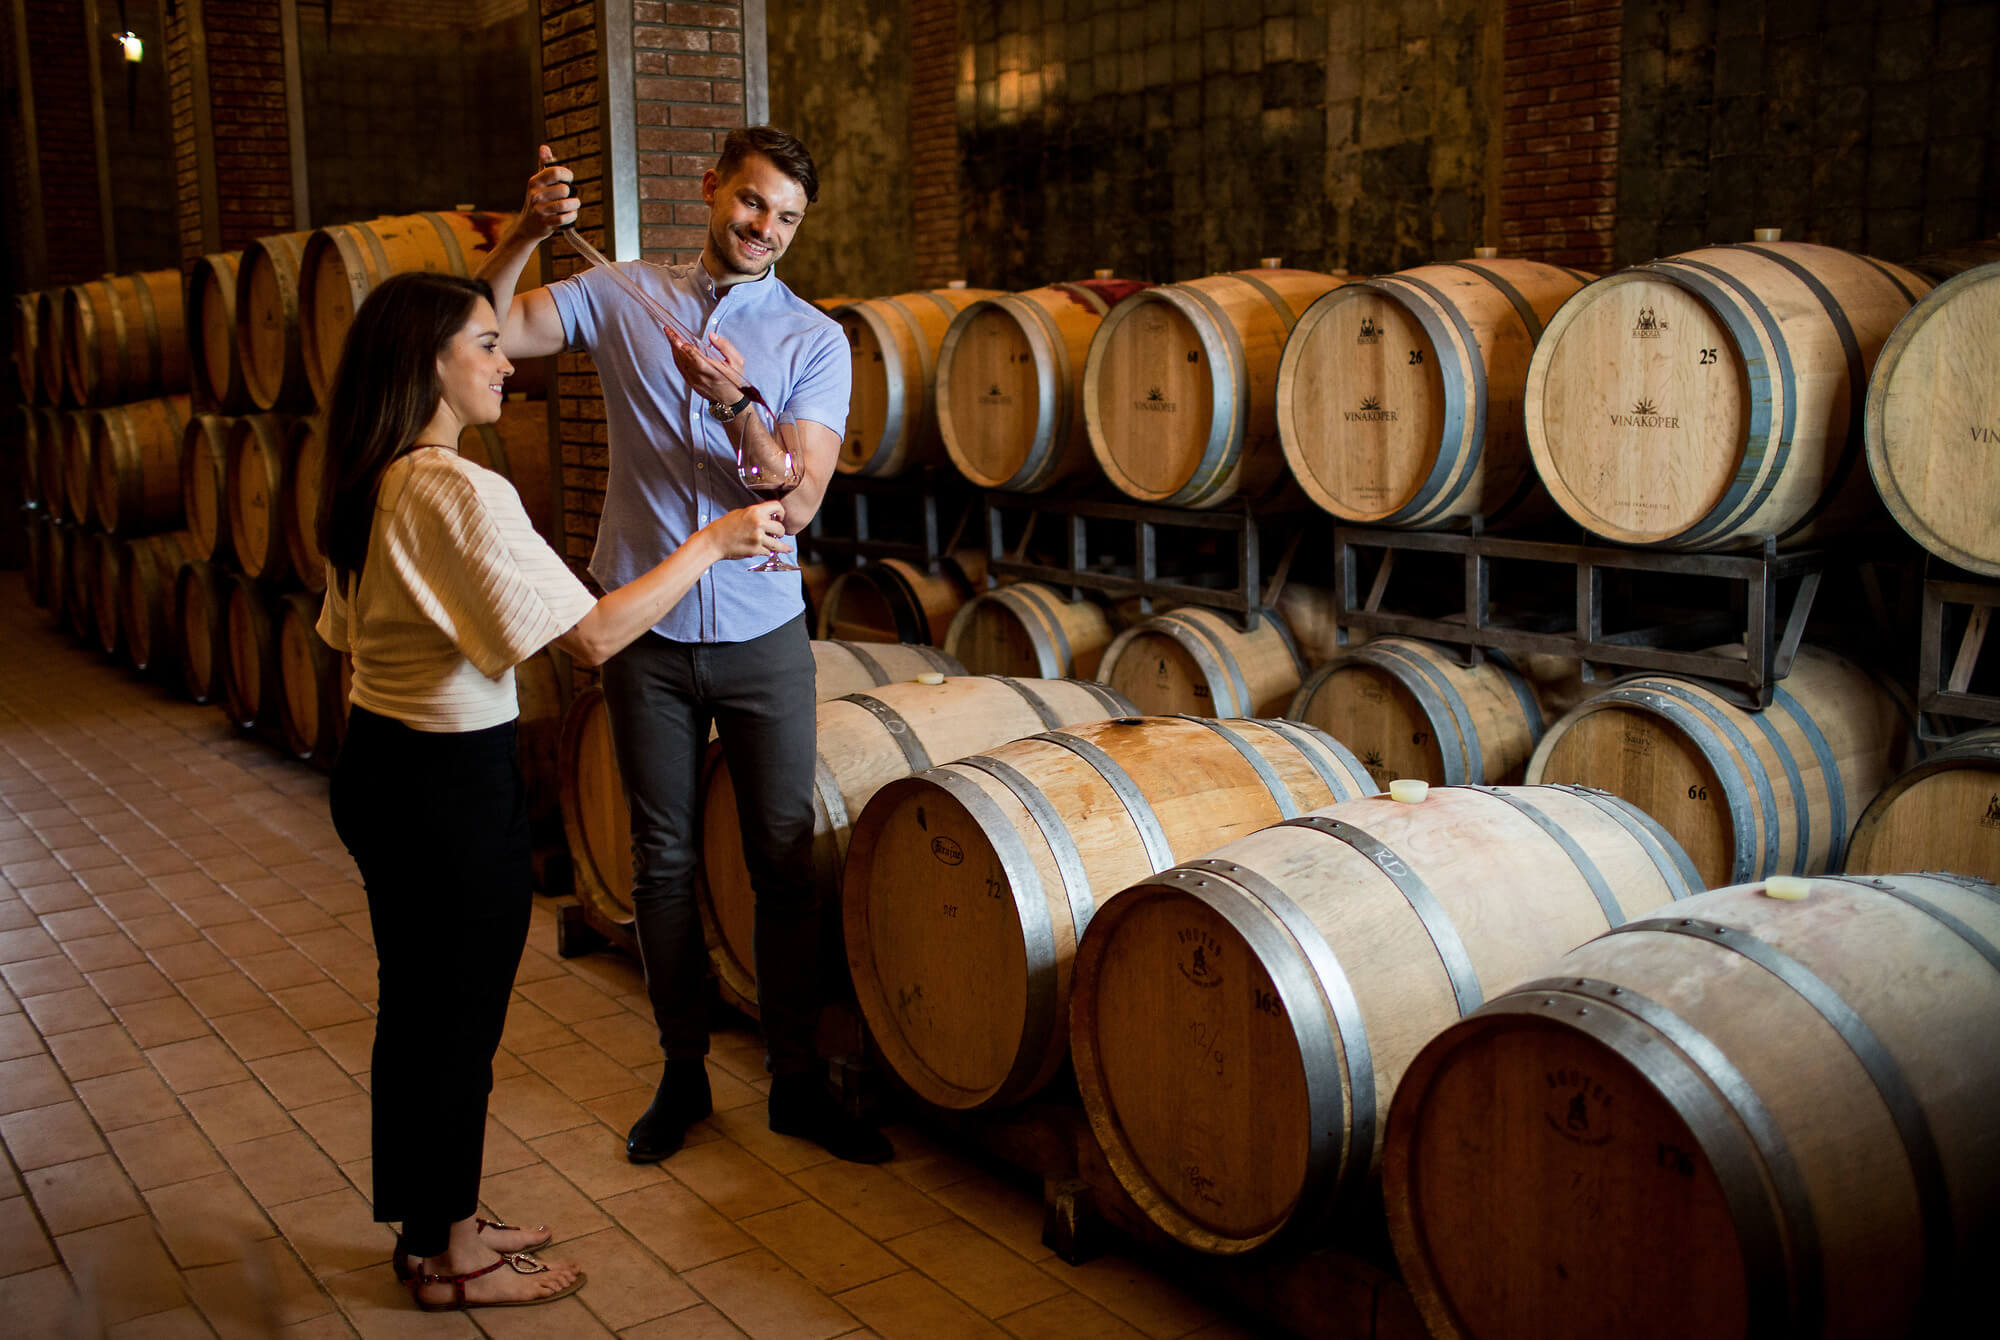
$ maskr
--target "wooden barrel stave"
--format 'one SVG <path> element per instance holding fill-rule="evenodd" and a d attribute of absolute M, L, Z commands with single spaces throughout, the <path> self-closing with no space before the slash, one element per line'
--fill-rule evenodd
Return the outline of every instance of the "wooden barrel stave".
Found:
<path fill-rule="evenodd" d="M 196 557 L 183 564 L 175 578 L 177 663 L 181 666 L 183 686 L 190 699 L 199 704 L 214 702 L 222 694 L 224 665 L 228 658 L 227 615 L 230 574 L 219 564 Z"/>
<path fill-rule="evenodd" d="M 1707 248 L 1612 274 L 1587 287 L 1551 320 L 1530 366 L 1524 401 L 1528 438 L 1538 473 L 1557 505 L 1587 530 L 1615 541 L 1685 549 L 1722 548 L 1754 543 L 1764 536 L 1800 540 L 1854 525 L 1876 507 L 1875 496 L 1861 476 L 1861 413 L 1870 370 L 1891 329 L 1930 285 L 1910 271 L 1824 246 L 1775 242 Z M 1634 350 L 1634 357 L 1607 358 L 1608 349 Z"/>
<path fill-rule="evenodd" d="M 279 622 L 264 591 L 253 578 L 241 572 L 227 574 L 224 604 L 224 652 L 221 668 L 221 706 L 232 724 L 248 730 L 278 721 L 283 693 L 282 671 L 278 653 Z"/>
<path fill-rule="evenodd" d="M 369 292 L 391 274 L 410 271 L 434 271 L 463 276 L 475 272 L 508 216 L 471 210 L 384 217 L 323 228 L 309 235 L 299 262 L 299 334 L 306 375 L 315 399 L 325 402 L 350 325 Z"/>
<path fill-rule="evenodd" d="M 1544 510 L 1522 429 L 1521 396 L 1533 347 L 1549 317 L 1592 276 L 1536 261 L 1481 259 L 1417 268 L 1334 289 L 1307 308 L 1286 343 L 1276 388 L 1279 437 L 1295 478 L 1318 506 L 1345 520 L 1410 528 L 1460 525 L 1476 515 L 1490 521 Z"/>
<path fill-rule="evenodd" d="M 66 412 L 63 419 L 59 451 L 61 470 L 64 519 L 78 525 L 87 525 L 96 521 L 94 502 L 94 473 L 91 467 L 90 446 L 101 409 L 83 408 Z"/>
<path fill-rule="evenodd" d="M 227 482 L 228 442 L 235 420 L 221 415 L 197 414 L 190 417 L 184 429 L 181 446 L 180 479 L 183 518 L 196 544 L 199 557 L 219 561 L 233 557 L 228 519 Z"/>
<path fill-rule="evenodd" d="M 1214 507 L 1241 493 L 1257 494 L 1282 478 L 1285 466 L 1276 431 L 1275 388 L 1281 351 L 1299 313 L 1318 296 L 1347 282 L 1344 276 L 1261 268 L 1143 290 L 1121 301 L 1103 320 L 1089 350 L 1083 380 L 1083 408 L 1091 446 L 1106 479 L 1122 492 L 1139 500 L 1192 508 Z"/>
<path fill-rule="evenodd" d="M 280 598 L 275 607 L 279 692 L 277 696 L 278 718 L 284 741 L 295 757 L 328 767 L 337 752 L 344 718 L 339 654 L 323 641 L 316 627 L 322 604 L 321 598 L 309 592 L 292 592 Z"/>
<path fill-rule="evenodd" d="M 1005 296 L 997 292 L 958 287 L 853 302 L 832 311 L 847 337 L 853 369 L 851 406 L 837 464 L 839 473 L 873 476 L 893 476 L 942 459 L 945 453 L 938 425 L 935 384 L 938 350 L 954 318 L 974 302 Z"/>
<path fill-rule="evenodd" d="M 949 654 L 921 644 L 857 643 L 815 639 L 811 644 L 816 674 L 816 701 L 824 701 L 885 684 L 909 680 L 927 672 L 962 677 L 969 672 Z"/>
<path fill-rule="evenodd" d="M 65 368 L 64 352 L 67 342 L 64 291 L 59 288 L 40 291 L 36 296 L 36 335 L 35 346 L 41 399 L 51 406 L 65 406 L 77 404 Z"/>
<path fill-rule="evenodd" d="M 235 300 L 237 357 L 251 405 L 263 412 L 304 410 L 314 400 L 314 388 L 307 375 L 302 330 L 301 268 L 310 230 L 257 238 L 245 246 L 237 273 L 238 287 Z"/>
<path fill-rule="evenodd" d="M 939 429 L 946 451 L 960 474 L 977 487 L 1041 493 L 1064 479 L 1095 469 L 1077 391 L 1092 337 L 1112 304 L 1141 286 L 1129 281 L 1102 279 L 1060 284 L 984 299 L 966 306 L 949 325 L 939 349 L 935 381 Z"/>
<path fill-rule="evenodd" d="M 324 467 L 324 440 L 319 417 L 302 417 L 291 424 L 286 446 L 287 461 L 285 493 L 279 504 L 279 519 L 287 555 L 288 568 L 304 588 L 317 593 L 324 590 L 326 579 L 325 557 L 318 543 L 317 514 Z"/>
<path fill-rule="evenodd" d="M 182 564 L 198 556 L 193 537 L 185 530 L 135 538 L 128 543 L 120 600 L 123 613 L 127 659 L 141 673 L 158 673 L 175 665 L 178 609 L 175 596 L 176 577 Z"/>
<path fill-rule="evenodd" d="M 938 1106 L 963 1109 L 1013 1102 L 1033 1092 L 1055 1075 L 1067 1053 L 1070 971 L 1079 931 L 1121 890 L 1172 864 L 1321 804 L 1374 790 L 1359 762 L 1332 740 L 1298 723 L 1148 717 L 1113 720 L 1044 733 L 887 783 L 853 822 L 841 896 L 848 961 L 863 1012 L 888 1064 L 915 1093 Z"/>
<path fill-rule="evenodd" d="M 206 254 L 195 263 L 188 276 L 186 301 L 191 391 L 195 402 L 203 411 L 236 414 L 254 408 L 239 351 L 237 307 L 243 251 Z"/>
<path fill-rule="evenodd" d="M 1459 666 L 1448 648 L 1407 638 L 1379 638 L 1322 666 L 1303 682 L 1285 715 L 1314 724 L 1356 751 L 1380 786 L 1400 777 L 1445 784 L 1518 782 L 1545 725 L 1533 689 L 1502 655 L 1491 652 L 1479 666 Z"/>
<path fill-rule="evenodd" d="M 1825 651 L 1803 646 L 1767 712 L 1749 713 L 1695 682 L 1654 675 L 1626 679 L 1588 700 L 1551 726 L 1528 764 L 1527 781 L 1573 782 L 1610 791 L 1640 806 L 1676 836 L 1710 886 L 1778 874 L 1817 874 L 1839 866 L 1850 827 L 1894 770 L 1910 739 L 1910 723 L 1898 701 L 1867 673 Z"/>
<path fill-rule="evenodd" d="M 189 384 L 187 338 L 179 269 L 111 276 L 64 290 L 65 372 L 71 393 L 80 404 L 111 405 L 149 397 L 187 392 Z"/>
<path fill-rule="evenodd" d="M 232 423 L 227 437 L 225 491 L 230 548 L 243 574 L 271 585 L 291 576 L 284 510 L 289 494 L 289 439 L 293 421 L 290 416 L 261 414 L 241 416 Z"/>
<path fill-rule="evenodd" d="M 79 528 L 74 530 L 64 553 L 65 563 L 64 574 L 65 596 L 63 611 L 66 625 L 72 633 L 87 643 L 95 644 L 98 634 L 96 620 L 97 576 L 101 555 L 95 530 Z"/>
<path fill-rule="evenodd" d="M 1149 714 L 1184 712 L 1217 717 L 1276 716 L 1284 712 L 1297 690 L 1306 668 L 1288 629 L 1276 612 L 1265 609 L 1255 631 L 1243 632 L 1232 615 L 1189 606 L 1156 616 L 1121 633 L 1104 651 L 1098 676 Z"/>
<path fill-rule="evenodd" d="M 108 533 L 125 536 L 180 528 L 184 523 L 181 458 L 190 411 L 190 396 L 177 395 L 104 408 L 92 422 L 89 450 L 95 516 Z"/>
<path fill-rule="evenodd" d="M 969 550 L 942 558 L 935 575 L 901 559 L 880 559 L 834 578 L 822 603 L 816 635 L 821 639 L 857 642 L 917 642 L 939 646 L 946 641 L 952 620 L 984 576 L 984 556 Z"/>
<path fill-rule="evenodd" d="M 25 405 L 37 405 L 43 398 L 38 361 L 38 346 L 40 334 L 37 318 L 38 293 L 16 293 L 11 298 L 11 324 L 12 332 L 11 361 L 14 368 L 21 402 Z"/>
<path fill-rule="evenodd" d="M 108 656 L 116 656 L 123 650 L 125 617 L 122 597 L 127 557 L 125 541 L 104 532 L 96 532 L 90 538 L 98 553 L 92 572 L 93 587 L 92 602 L 96 646 Z"/>
<path fill-rule="evenodd" d="M 1101 606 L 1090 600 L 1069 601 L 1055 588 L 1035 582 L 1019 582 L 977 595 L 961 607 L 953 617 L 944 640 L 945 649 L 975 673 L 1052 678 L 1095 678 L 1112 636 L 1109 618 Z"/>
<path fill-rule="evenodd" d="M 2000 728 L 1988 727 L 1961 734 L 1931 753 L 1924 761 L 1890 781 L 1862 813 L 1848 842 L 1843 869 L 1846 873 L 1879 874 L 1910 870 L 1945 871 L 2000 883 Z"/>
<path fill-rule="evenodd" d="M 58 517 L 51 516 L 45 530 L 47 559 L 42 584 L 45 595 L 45 607 L 59 626 L 67 626 L 66 611 L 70 561 L 68 553 L 75 528 Z"/>
<path fill-rule="evenodd" d="M 815 887 L 829 909 L 836 903 L 851 819 L 883 785 L 935 761 L 961 757 L 1047 729 L 1130 711 L 1130 705 L 1099 685 L 1069 680 L 950 677 L 935 685 L 908 681 L 821 701 L 818 712 L 814 807 Z M 753 945 L 755 896 L 744 854 L 735 791 L 721 746 L 711 747 L 703 779 L 703 839 L 698 894 L 709 931 L 710 956 L 725 991 L 734 1002 L 754 1014 L 756 997 Z"/>
<path fill-rule="evenodd" d="M 1382 1177 L 1396 1251 L 1432 1334 L 1667 1337 L 1694 1334 L 1861 1336 L 1940 1333 L 1977 1289 L 2000 1188 L 1989 1132 L 2000 1081 L 1987 1041 L 2000 1011 L 2000 890 L 1977 881 L 1900 874 L 1876 881 L 1816 877 L 1780 899 L 1758 883 L 1714 891 L 1584 944 L 1431 1041 L 1407 1071 L 1391 1114 Z M 1659 1260 L 1675 1261 L 1673 1289 L 1658 1288 Z"/>
<path fill-rule="evenodd" d="M 2000 577 L 2000 538 L 1994 533 L 1992 499 L 2000 494 L 2000 475 L 1992 448 L 2000 443 L 2000 423 L 1993 422 L 1993 387 L 2000 382 L 2000 260 L 1949 279 L 1915 305 L 1884 344 L 1870 380 L 1863 424 L 1868 469 L 1890 514 L 1911 537 L 1941 559 L 1987 577 Z"/>
<path fill-rule="evenodd" d="M 1378 796 L 1335 804 L 1237 840 L 1125 890 L 1095 917 L 1078 951 L 1072 1013 L 1078 1088 L 1115 1175 L 1155 1224 L 1180 1242 L 1214 1254 L 1238 1254 L 1266 1243 L 1293 1224 L 1316 1224 L 1365 1185 L 1376 1159 L 1390 1095 L 1422 1043 L 1489 992 L 1530 976 L 1564 948 L 1694 890 L 1692 866 L 1644 815 L 1624 803 L 1571 788 L 1448 787 L 1413 805 Z"/>

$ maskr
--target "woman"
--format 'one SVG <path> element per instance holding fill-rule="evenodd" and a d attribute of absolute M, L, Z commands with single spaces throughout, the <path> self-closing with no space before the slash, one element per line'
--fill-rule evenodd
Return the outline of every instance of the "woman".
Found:
<path fill-rule="evenodd" d="M 329 571 L 320 634 L 354 661 L 351 724 L 331 785 L 332 820 L 363 876 L 378 955 L 380 991 L 371 1080 L 375 1217 L 403 1224 L 393 1264 L 425 1310 L 543 1303 L 576 1291 L 585 1278 L 574 1265 L 541 1262 L 526 1253 L 551 1241 L 546 1229 L 520 1229 L 476 1217 L 490 1072 L 530 917 L 529 843 L 516 756 L 514 666 L 552 641 L 585 665 L 598 665 L 666 615 L 715 560 L 785 552 L 780 504 L 759 503 L 722 516 L 639 580 L 596 601 L 535 532 L 508 481 L 457 456 L 462 429 L 499 418 L 508 364 L 485 283 L 423 272 L 390 277 L 355 314 L 326 412 L 326 466 L 317 525 Z"/>

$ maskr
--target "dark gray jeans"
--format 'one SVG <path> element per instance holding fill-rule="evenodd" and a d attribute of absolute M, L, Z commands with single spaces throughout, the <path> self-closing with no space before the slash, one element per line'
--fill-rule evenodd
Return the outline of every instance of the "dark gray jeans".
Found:
<path fill-rule="evenodd" d="M 744 851 L 755 896 L 755 960 L 768 1066 L 775 1073 L 802 1073 L 818 1064 L 813 1041 L 822 992 L 817 962 L 824 915 L 814 883 L 812 783 L 816 746 L 815 671 L 803 615 L 766 635 L 741 643 L 678 643 L 649 632 L 604 665 L 602 687 L 631 816 L 636 931 L 663 1051 L 668 1058 L 698 1057 L 708 1052 L 705 942 L 693 887 L 701 834 L 699 776 L 712 720 L 717 729 L 737 794 Z"/>

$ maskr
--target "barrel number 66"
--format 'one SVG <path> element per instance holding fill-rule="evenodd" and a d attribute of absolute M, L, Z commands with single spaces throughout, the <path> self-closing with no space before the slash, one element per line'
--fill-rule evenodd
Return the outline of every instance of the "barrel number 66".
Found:
<path fill-rule="evenodd" d="M 1704 801 L 1708 799 L 1708 792 L 1705 785 L 1694 784 L 1688 788 L 1687 796 L 1691 800 Z"/>

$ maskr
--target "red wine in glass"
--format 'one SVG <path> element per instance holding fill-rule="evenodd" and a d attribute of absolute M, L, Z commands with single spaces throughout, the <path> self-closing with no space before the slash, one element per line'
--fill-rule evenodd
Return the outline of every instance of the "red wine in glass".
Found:
<path fill-rule="evenodd" d="M 742 452 L 738 452 L 738 478 L 750 492 L 765 501 L 780 501 L 798 488 L 803 481 L 803 469 L 792 450 L 780 450 L 779 461 L 761 463 L 747 458 Z M 799 571 L 797 565 L 783 560 L 781 555 L 774 553 L 763 562 L 748 570 L 756 572 Z"/>

